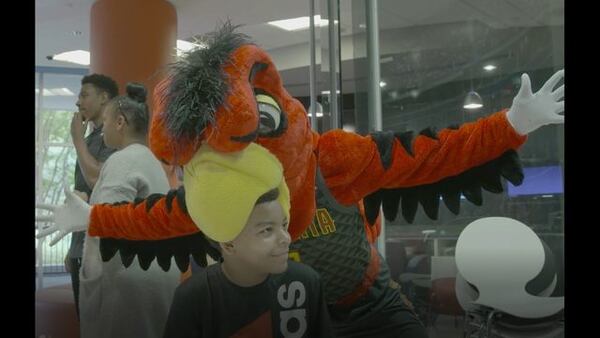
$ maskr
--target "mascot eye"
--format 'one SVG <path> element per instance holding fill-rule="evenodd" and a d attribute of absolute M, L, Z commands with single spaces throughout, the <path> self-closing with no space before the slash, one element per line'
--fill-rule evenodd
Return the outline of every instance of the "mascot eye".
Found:
<path fill-rule="evenodd" d="M 272 133 L 276 131 L 280 128 L 282 120 L 282 114 L 281 110 L 279 106 L 276 102 L 271 96 L 262 94 L 258 94 L 256 97 L 260 119 L 260 124 L 258 132 L 261 136 L 264 136 Z"/>

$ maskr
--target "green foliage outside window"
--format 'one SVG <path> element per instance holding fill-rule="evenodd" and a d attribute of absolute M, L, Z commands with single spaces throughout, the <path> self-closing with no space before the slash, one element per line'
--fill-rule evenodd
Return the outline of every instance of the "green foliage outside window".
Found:
<path fill-rule="evenodd" d="M 73 189 L 74 179 L 73 174 L 76 161 L 76 153 L 70 137 L 70 127 L 72 112 L 63 110 L 41 110 L 36 123 L 36 203 L 55 204 L 62 204 L 65 198 L 63 188 L 64 183 L 68 184 L 69 188 Z M 61 266 L 70 244 L 70 234 L 52 247 L 47 246 L 51 239 L 44 239 L 43 249 L 43 266 Z M 45 224 L 37 223 L 38 227 Z M 36 211 L 41 214 L 45 211 Z M 36 240 L 36 248 L 39 241 Z"/>

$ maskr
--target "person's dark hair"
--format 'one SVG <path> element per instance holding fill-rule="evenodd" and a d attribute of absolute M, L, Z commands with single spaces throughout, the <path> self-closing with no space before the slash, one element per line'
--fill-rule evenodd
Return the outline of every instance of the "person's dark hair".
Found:
<path fill-rule="evenodd" d="M 270 202 L 276 200 L 279 196 L 279 192 L 278 188 L 275 188 L 271 190 L 260 196 L 257 200 L 255 204 L 256 205 L 263 203 Z"/>
<path fill-rule="evenodd" d="M 110 100 L 118 95 L 118 86 L 116 82 L 111 78 L 105 75 L 99 74 L 89 74 L 91 75 L 84 76 L 80 83 L 83 85 L 88 84 L 92 84 L 97 90 L 102 91 L 107 93 Z"/>
<path fill-rule="evenodd" d="M 131 82 L 126 85 L 126 96 L 119 96 L 113 99 L 116 112 L 124 116 L 125 120 L 133 129 L 137 134 L 142 135 L 147 134 L 149 125 L 149 116 L 148 107 L 146 103 L 147 91 L 144 85 L 139 83 Z"/>

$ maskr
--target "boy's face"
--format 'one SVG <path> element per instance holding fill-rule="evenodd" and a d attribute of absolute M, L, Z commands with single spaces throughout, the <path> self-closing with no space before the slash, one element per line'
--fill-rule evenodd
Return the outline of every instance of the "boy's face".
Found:
<path fill-rule="evenodd" d="M 280 204 L 276 201 L 271 201 L 256 205 L 253 210 L 243 230 L 231 243 L 233 247 L 232 255 L 236 255 L 236 259 L 244 263 L 251 271 L 269 273 L 281 273 L 285 271 L 287 267 L 288 255 L 291 238 L 288 232 L 288 221 Z"/>
<path fill-rule="evenodd" d="M 83 116 L 85 120 L 94 120 L 99 117 L 102 112 L 103 105 L 108 101 L 108 96 L 105 92 L 98 90 L 93 84 L 87 83 L 81 87 L 78 99 L 76 103 L 79 111 Z"/>

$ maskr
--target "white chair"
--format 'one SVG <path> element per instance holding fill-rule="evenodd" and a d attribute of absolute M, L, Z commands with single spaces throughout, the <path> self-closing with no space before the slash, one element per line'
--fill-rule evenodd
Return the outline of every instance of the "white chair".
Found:
<path fill-rule="evenodd" d="M 503 337 L 554 337 L 562 328 L 560 320 L 564 306 L 564 297 L 549 297 L 556 286 L 557 277 L 552 252 L 528 226 L 513 219 L 501 217 L 490 217 L 474 221 L 465 228 L 459 237 L 456 249 L 456 264 L 458 271 L 456 283 L 456 293 L 459 303 L 467 313 L 466 336 L 470 337 L 474 330 L 484 337 L 498 336 Z"/>

